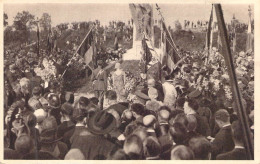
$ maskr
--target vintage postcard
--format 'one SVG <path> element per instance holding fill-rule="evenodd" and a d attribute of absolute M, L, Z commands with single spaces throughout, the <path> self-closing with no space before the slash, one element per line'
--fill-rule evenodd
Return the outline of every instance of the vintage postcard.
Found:
<path fill-rule="evenodd" d="M 123 1 L 119 3 L 115 1 L 54 1 L 2 1 L 2 54 L 1 103 L 3 108 L 1 129 L 2 133 L 0 163 L 32 162 L 45 163 L 54 160 L 76 160 L 80 163 L 86 160 L 128 160 L 166 160 L 165 162 L 172 160 L 186 160 L 206 160 L 210 162 L 221 162 L 258 163 L 257 134 L 257 113 L 254 109 L 258 107 L 257 96 L 257 70 L 259 66 L 259 47 L 259 1 L 190 1 L 186 2 L 178 1 Z"/>

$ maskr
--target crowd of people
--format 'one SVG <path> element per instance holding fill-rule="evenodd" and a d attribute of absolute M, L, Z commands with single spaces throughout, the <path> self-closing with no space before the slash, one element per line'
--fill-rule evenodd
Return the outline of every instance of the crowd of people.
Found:
<path fill-rule="evenodd" d="M 98 68 L 92 72 L 93 90 L 87 91 L 88 95 L 78 97 L 64 89 L 58 79 L 64 71 L 65 67 L 73 52 L 60 55 L 58 51 L 48 56 L 46 51 L 41 51 L 40 58 L 31 48 L 28 53 L 22 50 L 16 51 L 10 50 L 5 52 L 5 60 L 4 129 L 4 159 L 30 159 L 100 160 L 110 159 L 115 160 L 247 160 L 246 150 L 243 140 L 243 132 L 237 114 L 237 108 L 232 95 L 229 78 L 223 58 L 217 49 L 213 48 L 210 53 L 204 52 L 182 52 L 183 56 L 182 61 L 174 71 L 170 74 L 166 71 L 162 73 L 162 80 L 157 80 L 149 75 L 141 74 L 141 82 L 132 84 L 131 91 L 126 92 L 129 78 L 118 62 L 115 66 L 116 70 L 110 73 L 103 69 L 104 61 L 97 61 Z M 250 125 L 253 141 L 254 122 L 254 53 L 249 51 L 234 55 L 237 77 L 240 90 L 243 96 L 242 102 L 250 119 Z"/>

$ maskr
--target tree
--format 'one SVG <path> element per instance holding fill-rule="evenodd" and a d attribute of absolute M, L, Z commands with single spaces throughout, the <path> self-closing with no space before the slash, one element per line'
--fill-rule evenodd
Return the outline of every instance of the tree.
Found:
<path fill-rule="evenodd" d="M 51 26 L 51 16 L 47 13 L 43 13 L 42 16 L 39 21 L 40 27 L 42 27 L 44 32 L 48 31 Z"/>
<path fill-rule="evenodd" d="M 178 21 L 180 20 L 176 20 L 174 23 L 175 25 L 175 30 L 178 31 L 182 30 L 182 26 L 180 22 Z"/>
<path fill-rule="evenodd" d="M 34 24 L 35 26 L 35 16 L 31 14 L 27 11 L 23 11 L 21 12 L 22 13 L 18 12 L 14 19 L 14 21 L 13 25 L 16 30 L 22 30 L 20 31 L 29 30 L 31 29 Z"/>
<path fill-rule="evenodd" d="M 18 39 L 26 43 L 27 43 L 28 39 L 29 39 L 29 35 L 28 34 L 32 28 L 32 26 L 36 25 L 35 18 L 35 16 L 31 14 L 27 11 L 21 11 L 23 12 L 18 12 L 14 19 L 13 27 L 15 28 L 19 35 L 16 36 L 17 38 Z"/>
<path fill-rule="evenodd" d="M 5 28 L 8 24 L 7 19 L 8 21 L 8 16 L 5 12 L 4 14 L 4 26 Z"/>

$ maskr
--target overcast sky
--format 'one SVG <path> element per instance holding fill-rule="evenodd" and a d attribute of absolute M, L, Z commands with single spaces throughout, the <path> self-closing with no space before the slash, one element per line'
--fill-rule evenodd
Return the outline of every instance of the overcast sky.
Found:
<path fill-rule="evenodd" d="M 8 16 L 8 22 L 10 26 L 13 22 L 13 20 L 17 13 L 23 11 L 23 10 L 28 11 L 35 16 L 40 18 L 44 12 L 49 13 L 51 16 L 53 26 L 62 23 L 68 22 L 68 23 L 80 21 L 100 20 L 102 25 L 107 25 L 110 20 L 122 20 L 126 22 L 131 19 L 131 16 L 128 4 L 66 4 L 44 3 L 40 4 L 34 3 L 36 4 L 4 4 L 4 11 Z M 185 19 L 193 21 L 202 20 L 208 20 L 210 13 L 211 9 L 211 5 L 209 4 L 159 4 L 163 15 L 167 24 L 173 26 L 175 20 L 179 20 L 183 24 Z M 228 5 L 222 5 L 224 16 L 225 22 L 230 22 L 234 14 L 241 22 L 248 23 L 248 8 L 249 4 L 230 4 Z M 154 16 L 155 18 L 159 17 L 154 4 Z M 254 9 L 253 4 L 250 8 Z"/>

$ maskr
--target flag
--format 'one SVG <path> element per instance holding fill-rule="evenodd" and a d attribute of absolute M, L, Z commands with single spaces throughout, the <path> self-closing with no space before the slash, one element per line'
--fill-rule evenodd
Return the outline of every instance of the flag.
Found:
<path fill-rule="evenodd" d="M 153 39 L 153 13 L 152 6 L 149 4 L 129 4 L 129 6 L 133 20 L 134 24 L 136 28 L 136 41 L 140 41 L 144 38 L 142 38 L 144 32 L 149 38 Z"/>
<path fill-rule="evenodd" d="M 246 50 L 247 51 L 254 49 L 252 48 L 253 46 L 253 40 L 252 27 L 250 26 L 252 26 L 251 22 L 252 24 L 251 19 L 251 13 L 249 13 L 249 15 L 248 28 L 247 35 Z M 252 10 L 248 11 L 251 12 L 251 11 Z"/>
<path fill-rule="evenodd" d="M 77 51 L 78 54 L 84 58 L 86 64 L 92 67 L 92 68 L 94 67 L 93 58 L 94 60 L 95 49 L 95 45 L 94 38 L 93 34 L 92 29 L 91 29 L 86 36 L 80 45 Z"/>
<path fill-rule="evenodd" d="M 209 50 L 212 46 L 212 41 L 213 35 L 212 30 L 213 32 L 212 28 L 213 20 L 213 6 L 212 4 L 212 8 L 209 21 L 208 26 L 206 37 L 206 48 Z"/>
<path fill-rule="evenodd" d="M 173 41 L 171 37 L 171 35 L 167 29 L 165 24 L 162 20 L 161 23 L 161 50 L 162 54 L 160 58 L 160 62 L 162 63 L 162 66 L 166 66 L 170 73 L 173 71 L 176 65 L 176 64 L 180 59 L 180 58 L 178 54 L 177 49 L 174 42 Z"/>
<path fill-rule="evenodd" d="M 145 73 L 147 73 L 148 68 L 148 64 L 152 61 L 152 55 L 151 50 L 154 51 L 154 49 L 148 46 L 147 41 L 149 41 L 148 38 L 147 40 L 145 36 L 142 41 L 142 57 L 140 61 L 141 67 L 141 71 Z"/>
<path fill-rule="evenodd" d="M 50 52 L 52 48 L 52 44 L 51 31 L 51 27 L 49 27 L 49 30 L 47 38 L 47 48 L 49 52 Z"/>

